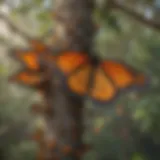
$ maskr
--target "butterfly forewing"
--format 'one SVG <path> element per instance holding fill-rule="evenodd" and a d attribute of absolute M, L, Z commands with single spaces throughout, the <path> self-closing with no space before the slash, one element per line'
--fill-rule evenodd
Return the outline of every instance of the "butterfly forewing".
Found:
<path fill-rule="evenodd" d="M 17 59 L 24 65 L 29 69 L 34 70 L 40 70 L 41 67 L 40 60 L 44 59 L 43 60 L 43 61 L 48 63 L 51 64 L 49 63 L 54 63 L 55 59 L 56 58 L 52 55 L 46 52 L 46 54 L 40 53 L 34 50 L 15 50 L 12 55 Z"/>
<path fill-rule="evenodd" d="M 64 53 L 58 56 L 56 61 L 57 65 L 62 72 L 66 74 L 69 74 L 76 70 L 79 66 L 84 65 L 88 62 L 88 59 L 86 55 L 82 53 L 72 52 L 68 52 Z"/>
<path fill-rule="evenodd" d="M 38 55 L 35 51 L 29 50 L 27 51 L 16 51 L 15 54 L 18 59 L 28 68 L 30 69 L 37 70 L 40 68 L 38 60 Z"/>

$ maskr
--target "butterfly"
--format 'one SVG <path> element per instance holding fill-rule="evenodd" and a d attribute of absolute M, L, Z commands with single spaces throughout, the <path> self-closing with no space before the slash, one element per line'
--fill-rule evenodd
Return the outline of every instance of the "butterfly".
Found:
<path fill-rule="evenodd" d="M 53 63 L 56 64 L 58 69 L 64 74 L 66 78 L 65 82 L 68 89 L 73 93 L 77 95 L 84 96 L 88 96 L 95 100 L 99 102 L 109 102 L 116 98 L 119 93 L 129 88 L 145 86 L 148 82 L 146 76 L 136 71 L 128 65 L 122 62 L 117 61 L 113 60 L 106 60 L 102 61 L 95 57 L 89 56 L 85 53 L 70 51 L 62 52 L 57 55 L 53 55 L 49 47 L 40 41 L 34 40 L 30 42 L 31 49 L 27 50 L 20 50 L 14 51 L 14 56 L 22 62 L 23 62 L 28 70 L 20 72 L 14 76 L 15 80 L 16 80 L 26 85 L 33 86 L 37 85 L 44 78 L 44 74 L 42 77 L 40 70 L 41 68 L 41 64 L 39 60 L 41 57 L 47 63 L 52 65 Z M 43 55 L 43 57 L 40 56 Z"/>
<path fill-rule="evenodd" d="M 13 82 L 16 82 L 24 86 L 30 87 L 36 89 L 37 89 L 42 92 L 44 91 L 49 84 L 49 77 L 51 76 L 46 67 L 45 62 L 47 62 L 47 59 L 49 59 L 53 61 L 54 58 L 55 57 L 48 53 L 52 52 L 51 51 L 51 48 L 41 41 L 39 40 L 34 39 L 29 41 L 30 47 L 29 49 L 15 49 L 11 50 L 11 56 L 13 57 L 22 63 L 23 67 L 24 65 L 23 69 L 16 73 L 11 76 L 10 76 L 9 80 Z"/>
<path fill-rule="evenodd" d="M 89 57 L 88 55 L 84 53 L 74 52 L 64 52 L 55 58 L 55 62 L 60 71 L 64 73 L 66 80 L 67 88 L 73 93 L 82 96 L 88 96 L 92 98 L 92 100 L 95 100 L 102 103 L 111 102 L 120 92 L 130 88 L 139 87 L 145 86 L 147 82 L 147 79 L 144 74 L 138 72 L 125 63 L 113 60 L 107 60 L 101 61 L 96 58 Z"/>
<path fill-rule="evenodd" d="M 54 56 L 49 56 L 52 54 L 48 54 L 52 52 L 49 46 L 48 46 L 41 41 L 39 40 L 30 40 L 29 43 L 31 47 L 30 49 L 17 49 L 17 50 L 15 49 L 11 50 L 11 56 L 15 58 L 17 60 L 21 62 L 23 66 L 24 65 L 27 68 L 31 70 L 38 71 L 40 71 L 42 67 L 41 61 L 42 59 L 47 61 L 47 59 L 49 59 L 53 60 L 54 58 Z"/>

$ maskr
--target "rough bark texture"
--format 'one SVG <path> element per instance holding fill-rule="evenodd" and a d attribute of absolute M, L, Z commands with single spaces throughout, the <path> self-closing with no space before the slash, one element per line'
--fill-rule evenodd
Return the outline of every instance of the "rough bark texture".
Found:
<path fill-rule="evenodd" d="M 80 160 L 83 153 L 86 149 L 85 145 L 83 145 L 83 134 L 84 130 L 83 117 L 83 112 L 84 104 L 82 99 L 78 97 L 74 96 L 74 97 L 64 88 L 64 84 L 63 77 L 55 66 L 52 65 L 52 68 L 49 68 L 49 75 L 53 75 L 47 83 L 44 89 L 44 94 L 47 105 L 48 110 L 45 114 L 46 128 L 44 132 L 44 136 L 41 145 L 42 147 L 38 159 L 47 160 L 53 160 L 57 159 L 60 160 L 68 158 L 74 160 Z M 93 0 L 54 0 L 54 12 L 56 23 L 55 32 L 58 39 L 56 45 L 60 47 L 65 47 L 70 50 L 82 51 L 84 52 L 91 53 L 91 48 L 94 30 L 93 22 L 91 17 L 93 8 L 94 7 Z M 53 43 L 53 48 L 55 45 Z"/>
<path fill-rule="evenodd" d="M 56 22 L 56 26 L 55 31 L 61 42 L 65 45 L 71 49 L 75 50 L 80 51 L 90 52 L 93 38 L 94 30 L 94 25 L 92 19 L 92 13 L 94 6 L 94 1 L 92 0 L 79 0 L 81 1 L 73 0 L 66 0 L 68 1 L 62 0 L 55 0 L 54 3 L 54 13 Z"/>

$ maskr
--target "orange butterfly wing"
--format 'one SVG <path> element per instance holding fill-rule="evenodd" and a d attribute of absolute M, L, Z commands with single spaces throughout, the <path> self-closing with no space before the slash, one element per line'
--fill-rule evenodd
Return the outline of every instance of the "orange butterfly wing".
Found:
<path fill-rule="evenodd" d="M 137 72 L 133 72 L 133 69 L 132 69 L 126 65 L 124 64 L 113 61 L 104 61 L 101 65 L 102 68 L 106 74 L 113 82 L 117 88 L 122 89 L 132 86 L 137 85 L 144 85 L 145 81 L 145 79 L 144 75 L 136 73 Z"/>
<path fill-rule="evenodd" d="M 93 69 L 91 65 L 85 65 L 74 73 L 71 74 L 68 78 L 68 87 L 75 93 L 82 96 L 87 94 L 92 98 L 97 101 L 101 101 L 102 102 L 106 101 L 110 101 L 116 96 L 117 92 L 117 91 L 113 84 L 105 75 L 102 69 L 99 68 L 94 71 L 93 72 L 93 79 L 90 80 L 92 72 L 92 68 Z M 92 84 L 89 84 L 89 80 L 90 82 Z"/>
<path fill-rule="evenodd" d="M 145 82 L 145 76 L 132 71 L 132 69 L 128 66 L 124 64 L 113 61 L 106 61 L 102 63 L 101 63 L 99 67 L 95 68 L 93 72 L 93 76 L 91 77 L 92 70 L 94 66 L 90 64 L 82 64 L 82 67 L 71 73 L 72 74 L 68 76 L 68 87 L 75 93 L 79 95 L 85 95 L 87 94 L 92 98 L 97 101 L 102 102 L 109 102 L 114 99 L 117 95 L 119 91 L 119 89 L 124 89 L 128 87 L 138 85 L 143 86 Z"/>
<path fill-rule="evenodd" d="M 57 55 L 56 63 L 59 69 L 65 74 L 69 74 L 71 73 L 80 66 L 87 63 L 88 62 L 88 58 L 85 54 L 77 52 L 64 52 L 64 53 L 58 56 Z"/>
<path fill-rule="evenodd" d="M 52 51 L 48 45 L 47 45 L 43 42 L 39 40 L 33 39 L 31 40 L 29 41 L 31 42 L 29 42 L 31 46 L 35 52 L 36 55 L 37 53 L 37 57 L 41 55 L 42 56 L 43 54 L 43 60 L 45 60 L 47 62 L 51 63 L 55 62 L 55 58 L 56 59 L 54 55 L 53 56 Z"/>
<path fill-rule="evenodd" d="M 89 77 L 91 72 L 91 68 L 92 69 L 90 65 L 86 65 L 84 66 L 76 71 L 76 72 L 73 73 L 69 76 L 67 82 L 68 80 L 68 87 L 75 93 L 79 95 L 83 95 L 87 94 L 88 89 Z"/>
<path fill-rule="evenodd" d="M 97 68 L 95 71 L 94 76 L 93 83 L 92 81 L 92 86 L 90 90 L 89 95 L 93 98 L 98 101 L 105 102 L 107 101 L 108 102 L 112 100 L 113 100 L 113 99 L 117 94 L 117 90 L 110 79 L 107 78 L 105 74 L 101 68 Z"/>
<path fill-rule="evenodd" d="M 44 58 L 42 59 L 47 62 L 52 63 L 55 61 L 55 56 L 52 55 L 46 52 L 46 54 L 41 53 L 34 50 L 16 50 L 12 51 L 12 56 L 19 60 L 19 61 L 29 69 L 34 70 L 40 70 L 40 58 Z"/>
<path fill-rule="evenodd" d="M 32 50 L 25 50 L 27 51 L 23 50 L 16 50 L 18 51 L 14 51 L 13 55 L 25 65 L 28 69 L 37 70 L 41 67 L 40 66 L 38 60 L 38 56 L 39 56 L 37 52 Z"/>
<path fill-rule="evenodd" d="M 16 58 L 24 64 L 28 69 L 35 70 L 39 70 L 40 68 L 40 63 L 39 59 L 43 56 L 43 60 L 47 62 L 51 62 L 55 61 L 55 57 L 51 54 L 50 54 L 51 52 L 46 44 L 45 44 L 39 40 L 34 40 L 34 39 L 29 41 L 30 44 L 33 49 L 27 50 L 13 50 L 12 56 L 16 57 Z"/>
<path fill-rule="evenodd" d="M 15 74 L 12 76 L 10 78 L 11 81 L 20 83 L 21 84 L 31 86 L 36 86 L 40 84 L 44 79 L 44 76 L 41 74 L 37 74 L 39 73 L 32 72 L 28 70 L 23 70 L 25 71 L 21 71 L 16 74 Z"/>

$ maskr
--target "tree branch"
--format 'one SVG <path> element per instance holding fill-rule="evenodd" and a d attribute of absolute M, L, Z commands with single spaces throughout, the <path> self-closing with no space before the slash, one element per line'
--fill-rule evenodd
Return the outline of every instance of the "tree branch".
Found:
<path fill-rule="evenodd" d="M 128 7 L 127 7 L 123 4 L 114 0 L 114 1 L 111 2 L 112 7 L 113 9 L 117 9 L 121 11 L 122 11 L 130 16 L 131 16 L 136 20 L 155 29 L 160 30 L 160 22 L 156 21 L 152 19 L 148 19 L 142 15 L 141 15 L 132 9 Z"/>
<path fill-rule="evenodd" d="M 32 39 L 33 39 L 33 37 L 24 31 L 16 25 L 14 23 L 12 20 L 9 20 L 11 19 L 2 13 L 0 13 L 0 19 L 4 20 L 4 21 L 8 26 L 10 30 L 14 33 L 18 33 L 23 38 L 28 41 Z M 37 38 L 40 39 L 44 39 L 51 35 L 52 34 L 53 34 L 51 30 L 49 30 L 46 34 L 40 37 Z M 36 38 L 35 36 L 34 39 Z"/>
<path fill-rule="evenodd" d="M 10 17 L 8 17 L 2 13 L 0 13 L 0 19 L 4 20 L 8 25 L 11 31 L 14 32 L 18 33 L 20 35 L 27 40 L 31 39 L 31 36 L 30 36 L 15 25 L 9 18 Z"/>

